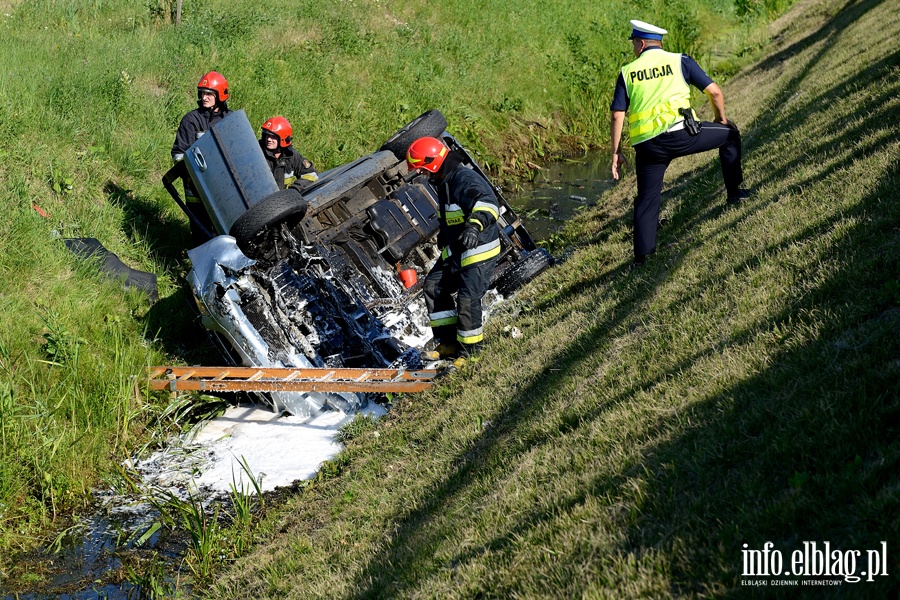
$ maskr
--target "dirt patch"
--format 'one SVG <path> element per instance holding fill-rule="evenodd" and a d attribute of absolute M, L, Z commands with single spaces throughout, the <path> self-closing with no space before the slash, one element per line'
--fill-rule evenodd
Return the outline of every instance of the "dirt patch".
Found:
<path fill-rule="evenodd" d="M 321 34 L 316 28 L 290 28 L 286 29 L 272 26 L 260 29 L 258 35 L 261 41 L 261 46 L 271 48 L 281 47 L 286 48 L 302 48 L 321 39 Z"/>
<path fill-rule="evenodd" d="M 135 83 L 135 87 L 143 93 L 155 98 L 159 98 L 165 96 L 168 90 L 159 82 L 149 76 L 141 75 L 136 78 Z"/>

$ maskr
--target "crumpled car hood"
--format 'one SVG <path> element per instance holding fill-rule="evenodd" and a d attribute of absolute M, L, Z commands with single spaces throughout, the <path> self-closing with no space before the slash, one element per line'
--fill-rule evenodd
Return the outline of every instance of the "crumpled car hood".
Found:
<path fill-rule="evenodd" d="M 286 367 L 309 368 L 321 366 L 313 363 L 289 341 L 283 341 L 276 356 L 269 344 L 259 333 L 261 327 L 252 323 L 244 308 L 262 295 L 256 282 L 251 280 L 250 270 L 257 263 L 242 253 L 232 236 L 219 236 L 187 252 L 193 267 L 187 278 L 201 309 L 203 326 L 215 335 L 225 338 L 225 342 L 239 353 L 242 365 L 253 367 Z M 315 416 L 324 410 L 335 409 L 345 412 L 354 412 L 366 406 L 368 400 L 365 394 L 309 392 L 272 392 L 270 396 L 276 412 L 285 411 L 298 416 Z M 272 315 L 264 315 L 270 321 L 275 321 Z M 253 306 L 260 306 L 261 302 L 254 302 Z"/>

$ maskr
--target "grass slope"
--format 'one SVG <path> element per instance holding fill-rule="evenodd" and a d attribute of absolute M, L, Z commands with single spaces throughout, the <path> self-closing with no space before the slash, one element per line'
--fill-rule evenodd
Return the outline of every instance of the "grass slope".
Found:
<path fill-rule="evenodd" d="M 900 29 L 900 11 L 892 0 L 804 1 L 774 25 L 767 56 L 740 73 L 725 89 L 730 116 L 744 127 L 746 181 L 760 192 L 744 205 L 727 209 L 714 153 L 678 161 L 669 172 L 659 253 L 642 271 L 628 271 L 630 206 L 635 180 L 627 178 L 594 211 L 572 222 L 562 242 L 577 245 L 566 261 L 523 291 L 506 313 L 492 320 L 485 355 L 429 394 L 399 398 L 386 418 L 360 427 L 344 453 L 269 522 L 259 546 L 218 581 L 211 597 L 697 597 L 758 595 L 888 597 L 898 592 L 900 533 L 900 204 L 900 51 L 871 34 Z M 741 545 L 758 550 L 769 540 L 787 557 L 806 540 L 862 551 L 888 543 L 888 577 L 830 589 L 756 590 L 741 587 Z M 505 328 L 514 325 L 525 335 L 515 341 Z"/>
<path fill-rule="evenodd" d="M 0 233 L 0 580 L 14 550 L 38 544 L 60 517 L 86 505 L 99 478 L 158 433 L 167 397 L 151 398 L 131 379 L 151 363 L 216 363 L 219 359 L 203 347 L 204 333 L 194 324 L 179 277 L 189 268 L 183 254 L 189 240 L 186 219 L 161 187 L 160 178 L 171 165 L 170 148 L 179 119 L 195 106 L 195 85 L 201 74 L 214 68 L 228 75 L 232 108 L 244 108 L 255 127 L 276 113 L 290 118 L 299 149 L 322 170 L 372 151 L 410 119 L 431 107 L 444 110 L 454 131 L 495 173 L 522 168 L 526 161 L 602 142 L 605 109 L 630 17 L 671 23 L 672 41 L 706 61 L 713 32 L 728 30 L 717 46 L 729 53 L 754 45 L 754 22 L 779 10 L 788 0 L 735 3 L 731 0 L 558 2 L 492 0 L 475 11 L 467 0 L 449 0 L 437 4 L 418 0 L 285 1 L 269 4 L 246 0 L 188 0 L 180 26 L 165 20 L 175 0 L 7 0 L 0 2 L 0 198 L 4 211 Z M 158 274 L 161 300 L 154 304 L 98 276 L 96 266 L 81 264 L 65 249 L 58 237 L 95 237 L 130 266 Z"/>

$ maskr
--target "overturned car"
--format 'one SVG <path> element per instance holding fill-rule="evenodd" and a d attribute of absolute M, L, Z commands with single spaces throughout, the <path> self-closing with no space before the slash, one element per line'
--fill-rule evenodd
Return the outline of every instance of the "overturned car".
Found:
<path fill-rule="evenodd" d="M 244 112 L 237 110 L 211 128 L 163 178 L 165 187 L 190 218 L 196 219 L 173 185 L 178 178 L 189 177 L 214 225 L 208 242 L 187 252 L 193 267 L 188 277 L 204 326 L 230 364 L 258 367 L 310 367 L 421 368 L 419 350 L 428 347 L 431 337 L 422 291 L 422 279 L 441 253 L 435 242 L 439 226 L 438 195 L 424 174 L 406 169 L 405 153 L 411 142 L 423 136 L 439 137 L 486 181 L 487 176 L 454 137 L 446 132 L 446 119 L 435 109 L 420 116 L 387 140 L 379 151 L 321 174 L 318 181 L 302 189 L 278 190 Z M 551 265 L 554 259 L 544 250 L 537 247 L 496 186 L 500 208 L 501 253 L 492 278 L 492 288 L 505 297 Z M 329 408 L 351 413 L 369 401 L 365 394 L 274 392 L 267 397 L 276 411 L 308 416 Z"/>

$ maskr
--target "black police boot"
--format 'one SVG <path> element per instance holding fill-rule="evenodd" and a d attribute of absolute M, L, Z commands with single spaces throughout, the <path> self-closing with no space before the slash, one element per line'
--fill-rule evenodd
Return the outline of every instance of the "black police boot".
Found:
<path fill-rule="evenodd" d="M 736 193 L 727 197 L 727 204 L 731 205 L 735 205 L 740 203 L 744 200 L 753 196 L 754 195 L 754 191 L 750 189 L 738 189 Z"/>
<path fill-rule="evenodd" d="M 657 252 L 655 246 L 649 253 L 642 255 L 635 255 L 633 262 L 631 265 L 631 270 L 639 269 L 645 265 L 649 257 Z"/>

